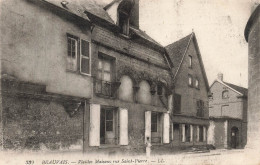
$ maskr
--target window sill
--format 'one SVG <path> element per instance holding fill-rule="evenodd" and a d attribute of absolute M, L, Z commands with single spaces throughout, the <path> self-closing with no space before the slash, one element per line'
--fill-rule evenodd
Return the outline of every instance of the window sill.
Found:
<path fill-rule="evenodd" d="M 90 74 L 86 74 L 82 73 L 79 71 L 75 71 L 67 69 L 66 68 L 66 72 L 68 72 L 74 74 L 80 75 L 84 77 L 94 77 Z"/>
<path fill-rule="evenodd" d="M 160 146 L 164 144 L 162 143 L 151 143 L 153 147 L 154 146 Z"/>
<path fill-rule="evenodd" d="M 116 99 L 116 97 L 108 96 L 98 93 L 95 93 L 96 96 L 107 99 Z"/>
<path fill-rule="evenodd" d="M 112 144 L 102 144 L 99 146 L 99 149 L 114 148 L 120 148 L 120 145 Z"/>

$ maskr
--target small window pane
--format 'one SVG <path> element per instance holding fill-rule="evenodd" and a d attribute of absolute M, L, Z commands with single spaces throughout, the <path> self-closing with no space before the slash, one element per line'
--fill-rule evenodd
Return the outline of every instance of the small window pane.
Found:
<path fill-rule="evenodd" d="M 98 69 L 102 69 L 102 65 L 103 67 L 102 62 L 100 59 L 98 62 Z"/>
<path fill-rule="evenodd" d="M 104 70 L 106 71 L 110 71 L 110 64 L 111 66 L 110 62 L 104 61 Z"/>
<path fill-rule="evenodd" d="M 192 77 L 189 76 L 189 85 L 192 85 Z"/>
<path fill-rule="evenodd" d="M 106 110 L 106 120 L 113 120 L 113 110 Z"/>
<path fill-rule="evenodd" d="M 106 131 L 113 131 L 113 121 L 106 121 Z"/>
<path fill-rule="evenodd" d="M 106 72 L 104 72 L 104 81 L 109 81 L 110 83 L 111 79 L 111 74 Z"/>
<path fill-rule="evenodd" d="M 192 56 L 189 56 L 189 66 L 191 69 L 192 65 Z"/>
<path fill-rule="evenodd" d="M 157 132 L 157 123 L 152 123 L 151 126 L 151 132 Z"/>
<path fill-rule="evenodd" d="M 89 63 L 89 59 L 83 58 L 81 60 L 81 72 L 84 73 L 89 74 L 90 72 Z"/>
<path fill-rule="evenodd" d="M 89 57 L 89 42 L 85 41 L 86 40 L 81 40 L 81 54 L 84 56 Z"/>

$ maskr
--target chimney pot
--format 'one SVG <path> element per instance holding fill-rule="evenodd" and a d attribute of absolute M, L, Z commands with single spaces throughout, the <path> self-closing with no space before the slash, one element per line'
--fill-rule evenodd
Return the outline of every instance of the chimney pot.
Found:
<path fill-rule="evenodd" d="M 218 74 L 217 77 L 218 75 L 218 80 L 223 81 L 223 73 L 218 73 Z"/>

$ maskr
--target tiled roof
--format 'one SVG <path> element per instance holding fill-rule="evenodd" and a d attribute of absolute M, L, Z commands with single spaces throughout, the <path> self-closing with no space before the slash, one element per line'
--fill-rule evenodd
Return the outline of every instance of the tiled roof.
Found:
<path fill-rule="evenodd" d="M 178 67 L 179 67 L 180 64 L 183 56 L 184 56 L 185 51 L 189 43 L 190 39 L 192 35 L 192 33 L 187 36 L 165 47 L 165 48 L 169 56 L 169 57 L 173 63 L 175 69 L 174 71 L 176 72 Z"/>
<path fill-rule="evenodd" d="M 140 37 L 145 39 L 161 47 L 164 47 L 148 35 L 143 31 L 142 30 L 131 27 L 130 30 L 132 30 L 132 32 L 133 32 Z"/>
<path fill-rule="evenodd" d="M 98 0 L 67 0 L 65 1 L 69 3 L 64 8 L 61 3 L 64 0 L 40 0 L 47 2 L 63 9 L 87 20 L 89 20 L 93 22 L 98 22 L 97 18 L 98 19 L 104 24 L 108 23 L 111 26 L 117 26 L 108 14 L 104 8 L 106 6 L 110 4 L 111 3 L 103 3 L 102 1 Z M 163 46 L 161 45 L 149 36 L 144 32 L 139 29 L 133 28 L 131 27 L 132 32 L 141 38 L 154 44 L 163 49 Z M 111 2 L 112 3 L 115 1 Z"/>
<path fill-rule="evenodd" d="M 107 12 L 103 9 L 104 5 L 103 3 L 100 3 L 100 1 L 94 0 L 67 0 L 65 1 L 69 3 L 65 6 L 67 7 L 63 7 L 61 3 L 63 1 L 61 0 L 42 0 L 64 9 L 70 12 L 86 19 L 88 18 L 86 14 L 84 13 L 86 12 L 96 16 L 110 23 L 114 24 L 113 20 L 110 17 Z"/>
<path fill-rule="evenodd" d="M 222 82 L 224 83 L 230 87 L 241 93 L 246 96 L 248 95 L 248 89 L 243 87 L 242 87 L 232 84 L 226 82 Z"/>

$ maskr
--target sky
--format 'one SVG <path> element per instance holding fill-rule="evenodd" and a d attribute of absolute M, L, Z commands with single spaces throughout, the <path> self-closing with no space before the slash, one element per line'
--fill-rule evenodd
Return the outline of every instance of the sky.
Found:
<path fill-rule="evenodd" d="M 224 77 L 224 81 L 245 87 L 248 87 L 248 45 L 244 38 L 244 29 L 252 11 L 252 7 L 256 2 L 260 2 L 260 0 L 140 0 L 140 28 L 157 41 L 164 46 L 172 43 L 188 35 L 193 31 L 195 32 L 209 83 L 211 85 L 216 78 L 218 73 L 223 73 Z M 105 2 L 112 0 L 101 0 Z"/>

